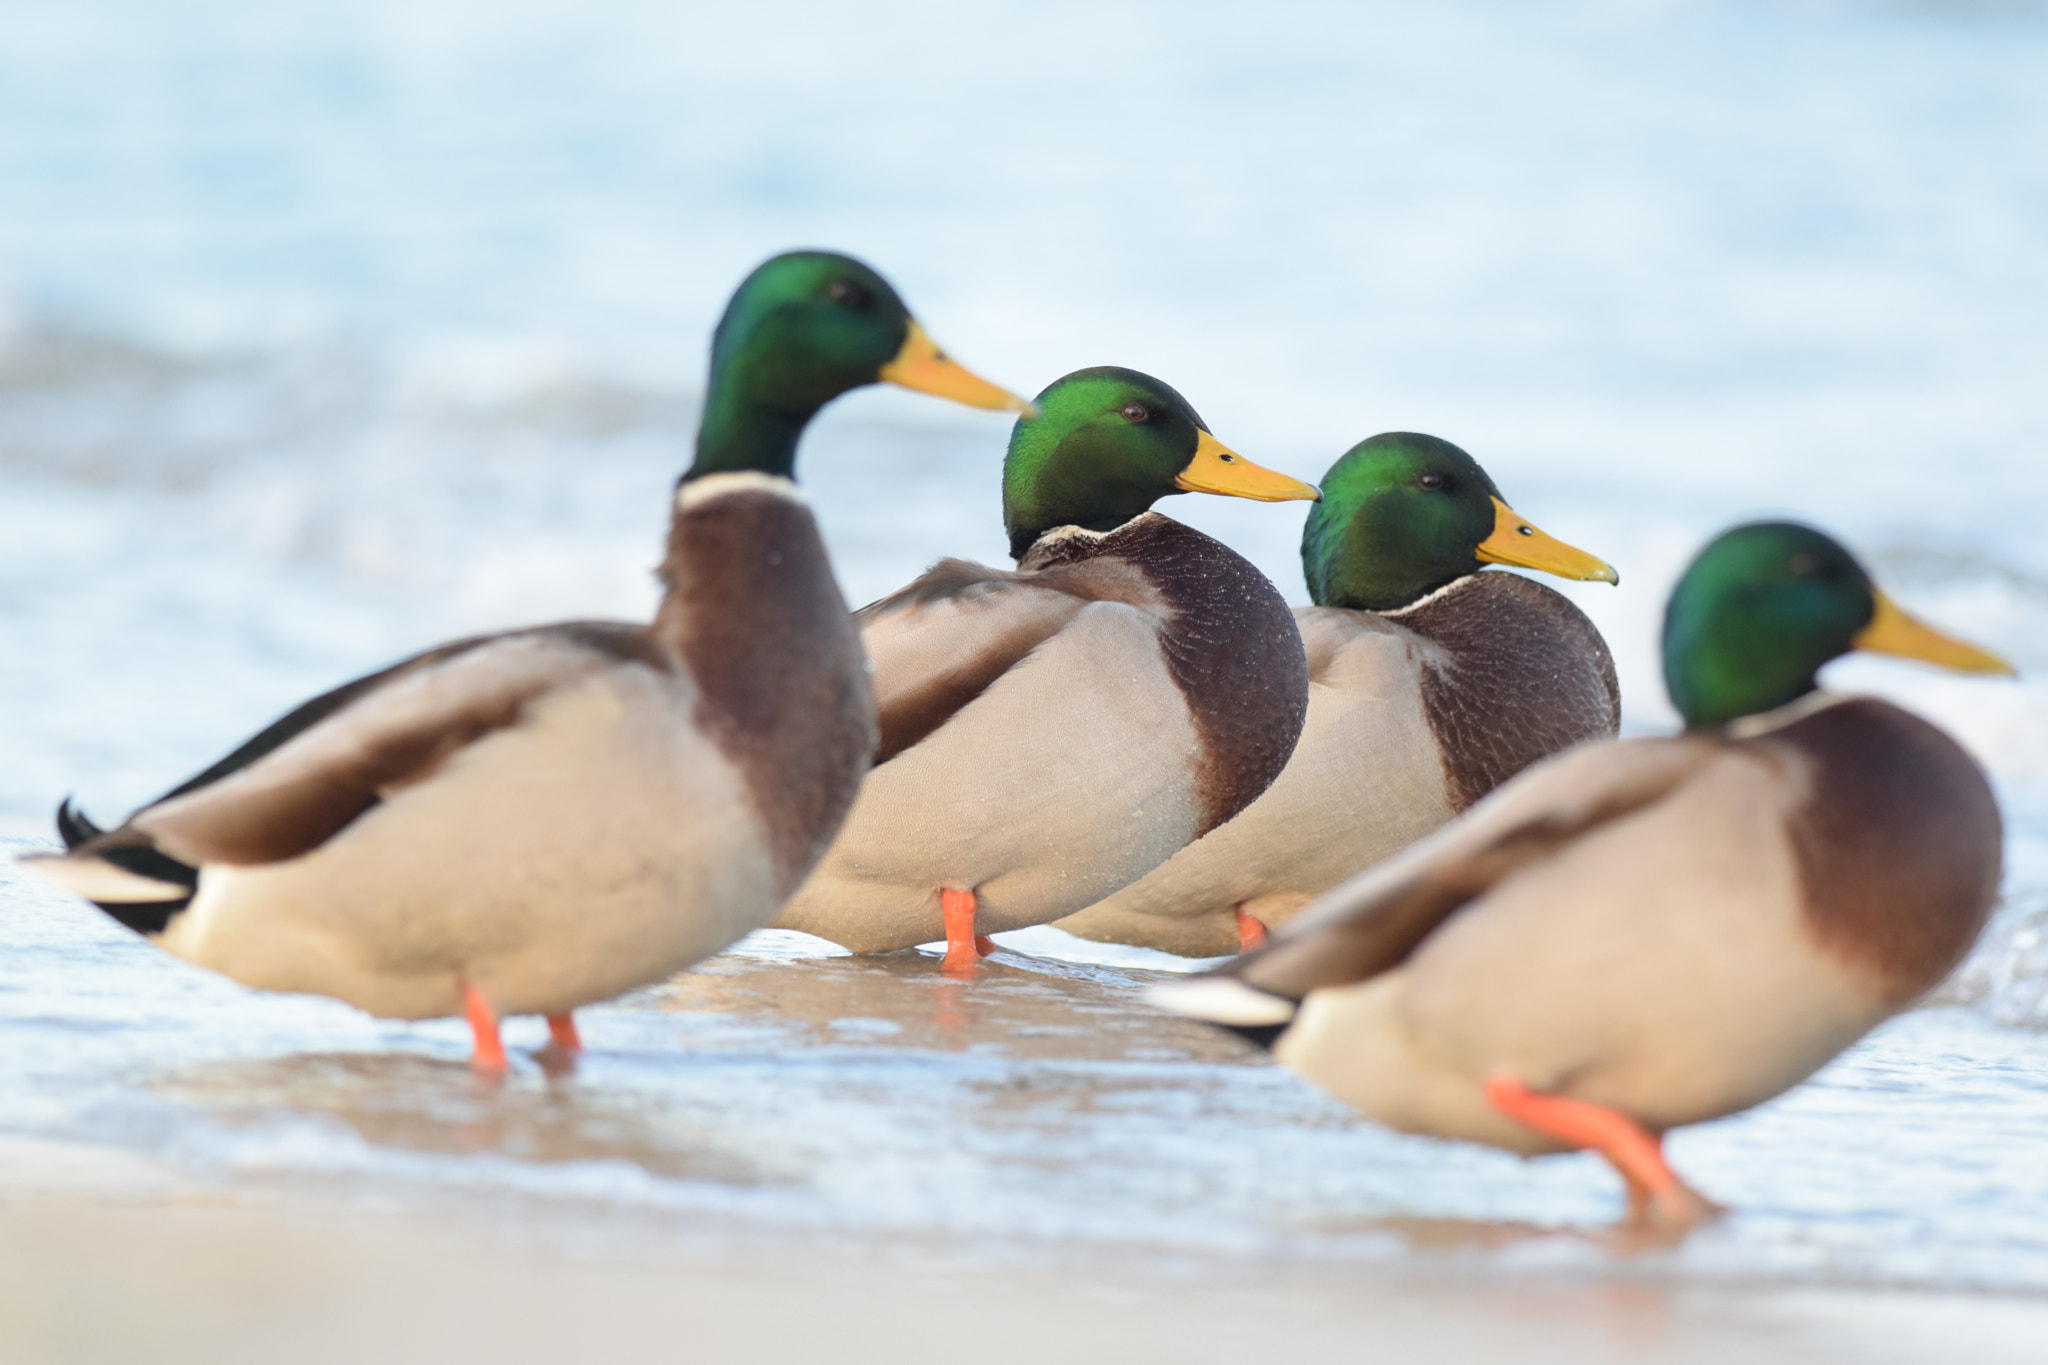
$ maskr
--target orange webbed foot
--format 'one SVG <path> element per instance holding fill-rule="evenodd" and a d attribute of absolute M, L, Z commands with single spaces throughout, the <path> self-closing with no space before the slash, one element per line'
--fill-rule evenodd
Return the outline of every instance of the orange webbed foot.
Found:
<path fill-rule="evenodd" d="M 1630 1212 L 1622 1227 L 1673 1241 L 1724 1210 L 1683 1182 L 1664 1157 L 1661 1138 L 1628 1116 L 1600 1105 L 1537 1092 L 1512 1076 L 1497 1075 L 1486 1081 L 1485 1094 L 1490 1103 L 1505 1116 L 1573 1147 L 1598 1151 L 1621 1175 L 1628 1189 Z"/>
<path fill-rule="evenodd" d="M 1630 1182 L 1628 1215 L 1620 1226 L 1624 1232 L 1646 1236 L 1653 1241 L 1677 1241 L 1701 1224 L 1725 1214 L 1726 1208 L 1703 1195 L 1674 1173 L 1672 1184 L 1659 1190 L 1644 1189 Z"/>

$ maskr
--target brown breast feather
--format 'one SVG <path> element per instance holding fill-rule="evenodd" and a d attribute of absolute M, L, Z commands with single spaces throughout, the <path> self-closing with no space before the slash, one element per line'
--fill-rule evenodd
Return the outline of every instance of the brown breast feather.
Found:
<path fill-rule="evenodd" d="M 798 501 L 766 488 L 723 493 L 679 509 L 673 521 L 663 576 L 670 590 L 653 632 L 677 651 L 701 690 L 696 719 L 740 770 L 766 829 L 779 878 L 792 890 L 820 859 L 854 799 L 876 743 L 874 705 L 856 628 L 831 571 L 812 513 Z"/>
<path fill-rule="evenodd" d="M 1247 560 L 1213 538 L 1162 515 L 1149 512 L 1102 538 L 1096 549 L 1097 560 L 1116 560 L 1140 571 L 1166 608 L 1159 642 L 1170 673 L 1188 706 L 1202 744 L 1196 774 L 1196 797 L 1204 814 L 1196 837 L 1225 822 L 1262 794 L 1290 759 L 1307 714 L 1308 673 L 1303 644 L 1292 612 L 1271 582 Z"/>
<path fill-rule="evenodd" d="M 2002 824 L 1994 796 L 1977 764 L 1941 730 L 1903 710 L 1872 698 L 1831 704 L 1747 742 L 1778 754 L 1791 774 L 1804 780 L 1787 825 L 1803 884 L 1807 925 L 1822 949 L 1875 982 L 1887 1006 L 1902 1006 L 1934 986 L 1956 966 L 1974 943 L 1996 898 L 2001 870 Z"/>
<path fill-rule="evenodd" d="M 1611 654 L 1591 621 L 1560 593 L 1518 575 L 1492 571 L 1472 575 L 1417 607 L 1390 617 L 1440 646 L 1446 658 L 1423 669 L 1423 699 L 1431 730 L 1437 739 L 1453 809 L 1460 812 L 1535 761 L 1585 740 L 1612 737 L 1618 730 L 1621 702 Z"/>

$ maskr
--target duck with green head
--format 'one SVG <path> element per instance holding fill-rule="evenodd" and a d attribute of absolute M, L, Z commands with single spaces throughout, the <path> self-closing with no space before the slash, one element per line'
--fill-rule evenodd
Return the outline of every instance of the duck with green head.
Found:
<path fill-rule="evenodd" d="M 1058 924 L 1078 936 L 1196 956 L 1222 955 L 1255 946 L 1313 898 L 1442 824 L 1531 763 L 1576 743 L 1615 734 L 1620 698 L 1610 655 L 1595 626 L 1564 596 L 1520 575 L 1485 571 L 1490 564 L 1527 567 L 1574 579 L 1617 581 L 1606 563 L 1546 535 L 1509 507 L 1486 472 L 1464 450 L 1432 436 L 1390 432 L 1357 444 L 1332 466 L 1303 532 L 1302 558 L 1313 605 L 1295 612 L 1308 657 L 1311 699 L 1303 734 L 1284 772 L 1252 806 L 1133 884 Z"/>
<path fill-rule="evenodd" d="M 879 702 L 881 745 L 839 841 L 776 922 L 870 953 L 946 939 L 948 972 L 971 971 L 988 934 L 1056 920 L 1139 876 L 1252 801 L 1281 770 L 1300 730 L 1308 689 L 1299 635 L 1279 592 L 1245 559 L 1213 539 L 1149 509 L 1162 497 L 1194 490 L 1271 501 L 1315 498 L 1314 487 L 1256 466 L 1216 440 L 1186 401 L 1162 381 L 1109 366 L 1070 374 L 1048 388 L 1014 430 L 1004 465 L 1003 508 L 1016 571 L 951 559 L 857 615 Z"/>
<path fill-rule="evenodd" d="M 875 713 L 859 643 L 810 513 L 792 481 L 797 440 L 813 413 L 843 391 L 885 380 L 982 407 L 1029 411 L 1029 405 L 944 359 L 879 274 L 846 256 L 804 251 L 766 261 L 739 287 L 715 333 L 709 389 L 695 457 L 673 500 L 660 606 L 652 623 L 574 622 L 466 639 L 427 651 L 306 703 L 197 776 L 105 832 L 65 802 L 58 819 L 68 852 L 26 861 L 173 954 L 257 988 L 330 995 L 387 1018 L 465 1015 L 475 1028 L 475 1066 L 502 1072 L 501 1014 L 544 1013 L 560 1050 L 578 1049 L 573 1009 L 664 978 L 766 923 L 822 854 L 853 798 L 875 742 Z"/>
<path fill-rule="evenodd" d="M 1942 731 L 1887 702 L 1820 692 L 1815 675 L 1830 660 L 1857 649 L 1920 659 L 1966 673 L 2011 673 L 1997 657 L 1920 625 L 1879 592 L 1853 557 L 1832 538 L 1803 525 L 1764 522 L 1727 531 L 1700 554 L 1673 592 L 1663 633 L 1666 684 L 1686 723 L 1683 735 L 1586 745 L 1531 768 L 1444 829 L 1319 899 L 1265 948 L 1155 999 L 1272 1044 L 1278 1059 L 1376 1120 L 1406 1131 L 1478 1141 L 1525 1154 L 1597 1149 L 1625 1179 L 1634 1223 L 1679 1232 L 1713 1210 L 1664 1161 L 1665 1131 L 1738 1112 L 1786 1091 L 1941 980 L 1971 948 L 1997 895 L 2001 855 L 2000 813 L 1979 767 Z"/>

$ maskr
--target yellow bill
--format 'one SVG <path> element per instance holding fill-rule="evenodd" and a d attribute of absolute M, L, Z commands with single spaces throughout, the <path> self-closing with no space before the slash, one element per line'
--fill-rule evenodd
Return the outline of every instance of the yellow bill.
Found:
<path fill-rule="evenodd" d="M 947 356 L 914 319 L 909 322 L 906 337 L 897 355 L 880 369 L 878 376 L 882 381 L 977 408 L 1017 412 L 1026 416 L 1036 416 L 1035 404 L 977 376 Z"/>
<path fill-rule="evenodd" d="M 1497 497 L 1492 499 L 1496 514 L 1493 532 L 1476 548 L 1476 557 L 1482 562 L 1534 569 L 1572 580 L 1597 581 L 1618 585 L 1618 573 L 1607 563 L 1540 530 Z"/>
<path fill-rule="evenodd" d="M 1874 613 L 1870 622 L 1851 640 L 1855 649 L 1923 661 L 1959 672 L 2017 676 L 2017 671 L 2008 662 L 1987 651 L 1941 633 L 1913 618 L 1873 585 Z"/>
<path fill-rule="evenodd" d="M 1206 431 L 1198 431 L 1198 444 L 1193 460 L 1174 478 L 1175 486 L 1183 490 L 1233 496 L 1268 502 L 1295 500 L 1321 501 L 1321 491 L 1316 487 L 1255 464 L 1223 445 Z"/>

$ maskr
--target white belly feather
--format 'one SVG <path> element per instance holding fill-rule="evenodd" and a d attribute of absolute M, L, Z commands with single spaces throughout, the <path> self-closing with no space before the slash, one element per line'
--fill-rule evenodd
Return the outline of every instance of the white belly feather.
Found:
<path fill-rule="evenodd" d="M 1080 908 L 1152 869 L 1186 843 L 1199 825 L 1193 787 L 1199 740 L 1180 691 L 1166 670 L 1151 618 L 1125 604 L 1097 601 L 926 739 L 871 772 L 834 847 L 775 923 L 833 939 L 858 951 L 889 951 L 944 937 L 938 898 L 940 887 L 977 891 L 982 933 L 1045 923 Z"/>
<path fill-rule="evenodd" d="M 164 948 L 255 988 L 328 994 L 384 1017 L 430 1017 L 460 1012 L 462 983 L 473 982 L 501 1013 L 559 1012 L 659 980 L 733 942 L 772 917 L 777 903 L 762 831 L 736 772 L 691 724 L 688 686 L 638 666 L 610 669 L 537 702 L 521 722 L 465 747 L 428 779 L 396 791 L 315 851 L 287 862 L 255 867 L 205 866 L 193 907 L 170 924 Z"/>
<path fill-rule="evenodd" d="M 1423 708 L 1418 643 L 1405 634 L 1363 630 L 1343 620 L 1341 642 L 1310 650 L 1314 668 L 1304 729 L 1285 769 L 1269 788 L 1233 819 L 1183 849 L 1154 871 L 1059 925 L 1084 937 L 1202 956 L 1237 952 L 1236 906 L 1243 903 L 1269 925 L 1281 925 L 1311 899 L 1447 821 L 1453 815 L 1440 756 Z M 1306 638 L 1333 632 L 1320 609 L 1296 609 Z"/>
<path fill-rule="evenodd" d="M 1783 794 L 1755 764 L 1730 762 L 1690 785 L 1684 796 L 1612 825 L 1507 880 L 1455 915 L 1400 969 L 1349 987 L 1312 992 L 1275 1056 L 1376 1120 L 1393 1127 L 1532 1151 L 1554 1150 L 1555 1143 L 1493 1111 L 1480 1089 L 1491 1074 L 1508 1073 L 1536 1088 L 1620 1109 L 1656 1129 L 1715 1118 L 1760 1103 L 1802 1080 L 1882 1018 L 1863 987 L 1814 946 L 1803 924 L 1798 873 L 1783 830 Z"/>

